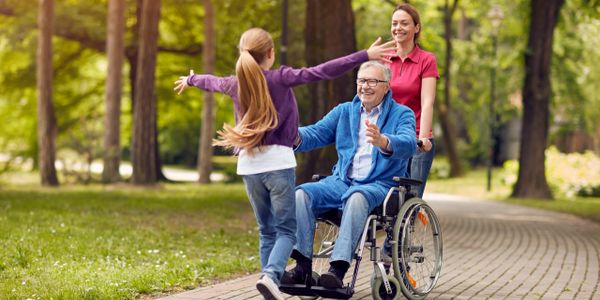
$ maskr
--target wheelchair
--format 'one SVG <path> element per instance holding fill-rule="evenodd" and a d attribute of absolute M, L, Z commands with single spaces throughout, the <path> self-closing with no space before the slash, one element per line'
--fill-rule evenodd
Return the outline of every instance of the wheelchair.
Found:
<path fill-rule="evenodd" d="M 328 271 L 329 259 L 336 241 L 341 220 L 341 211 L 335 210 L 329 211 L 317 217 L 314 242 L 312 278 L 307 278 L 305 284 L 282 284 L 279 289 L 287 294 L 300 296 L 301 299 L 315 299 L 319 297 L 341 299 L 350 299 L 354 293 L 364 248 L 373 264 L 374 271 L 371 277 L 371 292 L 373 299 L 400 299 L 400 292 L 407 298 L 412 300 L 425 299 L 434 287 L 440 276 L 442 264 L 442 239 L 439 221 L 432 208 L 425 202 L 411 193 L 411 187 L 421 185 L 420 181 L 407 178 L 393 177 L 398 186 L 393 186 L 388 192 L 382 204 L 369 214 L 361 237 L 353 255 L 354 261 L 350 280 L 344 287 L 336 289 L 328 289 L 319 285 L 319 275 Z M 391 245 L 391 265 L 389 258 L 385 260 L 381 257 L 381 248 L 377 246 L 376 232 L 382 229 L 388 237 Z M 315 174 L 312 179 L 317 181 L 324 177 Z"/>

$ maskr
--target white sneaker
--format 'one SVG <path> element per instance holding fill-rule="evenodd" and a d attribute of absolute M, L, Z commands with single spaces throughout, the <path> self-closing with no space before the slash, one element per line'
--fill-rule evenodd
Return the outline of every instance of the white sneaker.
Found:
<path fill-rule="evenodd" d="M 284 300 L 284 299 L 280 292 L 278 287 L 272 279 L 265 274 L 263 274 L 257 282 L 256 287 L 258 290 L 266 300 Z"/>

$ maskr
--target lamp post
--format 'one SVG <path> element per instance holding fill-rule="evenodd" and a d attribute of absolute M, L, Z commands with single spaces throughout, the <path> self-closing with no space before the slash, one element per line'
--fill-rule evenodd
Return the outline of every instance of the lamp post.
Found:
<path fill-rule="evenodd" d="M 497 37 L 498 29 L 504 17 L 503 12 L 499 5 L 493 5 L 488 14 L 488 19 L 490 19 L 491 25 L 492 49 L 492 66 L 490 69 L 491 80 L 490 85 L 489 120 L 490 137 L 488 158 L 487 173 L 487 191 L 491 191 L 492 170 L 495 144 L 495 126 L 496 114 L 494 109 L 496 94 L 495 85 L 497 61 Z"/>

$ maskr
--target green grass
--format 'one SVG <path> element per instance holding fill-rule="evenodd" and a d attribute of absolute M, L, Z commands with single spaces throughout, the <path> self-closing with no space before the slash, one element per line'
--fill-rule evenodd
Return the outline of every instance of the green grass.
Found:
<path fill-rule="evenodd" d="M 25 186 L 0 186 L 0 294 L 0 298 L 17 299 L 129 299 L 151 294 L 184 290 L 242 274 L 259 271 L 258 240 L 255 220 L 242 184 L 200 186 L 193 184 L 178 184 L 144 189 L 127 186 L 105 187 L 100 186 L 64 187 L 53 189 Z"/>
<path fill-rule="evenodd" d="M 430 179 L 427 181 L 426 190 L 427 192 L 463 195 L 478 199 L 498 200 L 506 198 L 510 195 L 511 191 L 509 187 L 503 184 L 497 170 L 492 171 L 491 191 L 487 192 L 487 174 L 485 169 L 478 169 L 476 170 L 467 172 L 464 176 L 458 178 L 440 179 Z"/>
<path fill-rule="evenodd" d="M 532 199 L 507 199 L 506 201 L 510 203 L 549 210 L 567 213 L 575 215 L 595 221 L 600 223 L 600 197 L 589 197 L 584 198 L 578 197 L 574 199 L 570 199 L 558 198 L 551 201 Z"/>
<path fill-rule="evenodd" d="M 509 198 L 513 188 L 506 185 L 501 182 L 500 170 L 494 170 L 492 174 L 492 188 L 489 193 L 486 188 L 487 180 L 487 174 L 485 169 L 478 169 L 469 172 L 464 176 L 459 178 L 445 179 L 432 179 L 427 182 L 426 192 L 443 193 L 467 196 L 477 199 L 481 199 L 503 201 L 514 204 L 572 214 L 598 222 L 600 222 L 600 197 L 578 197 L 570 199 L 559 196 L 555 196 L 554 200 L 522 199 Z"/>
<path fill-rule="evenodd" d="M 37 177 L 25 172 L 21 173 L 4 174 L 5 184 L 0 186 L 0 299 L 130 299 L 175 292 L 258 271 L 259 266 L 257 230 L 252 210 L 247 200 L 242 184 L 216 184 L 205 186 L 194 184 L 168 184 L 153 188 L 140 188 L 127 185 L 104 186 L 96 185 L 41 188 L 36 185 Z M 478 199 L 496 200 L 576 214 L 600 222 L 600 198 L 555 199 L 551 201 L 507 199 L 512 189 L 501 183 L 499 172 L 494 170 L 492 192 L 486 192 L 486 170 L 474 170 L 462 178 L 428 181 L 427 191 L 463 195 Z"/>

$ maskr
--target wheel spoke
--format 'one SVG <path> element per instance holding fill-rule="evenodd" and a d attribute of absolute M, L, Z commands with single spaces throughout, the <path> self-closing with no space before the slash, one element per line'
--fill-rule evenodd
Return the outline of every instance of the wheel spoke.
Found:
<path fill-rule="evenodd" d="M 336 225 L 328 221 L 322 220 L 318 220 L 315 230 L 314 240 L 313 245 L 313 270 L 320 274 L 324 273 L 329 267 L 329 258 L 333 250 L 334 245 L 338 235 L 339 229 Z"/>

